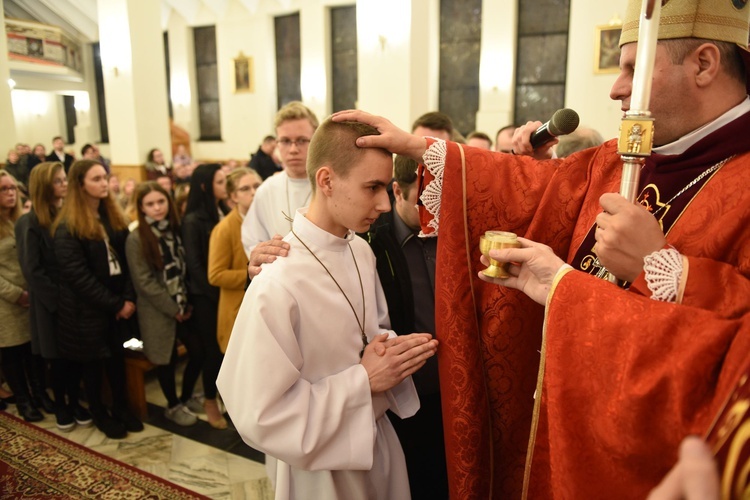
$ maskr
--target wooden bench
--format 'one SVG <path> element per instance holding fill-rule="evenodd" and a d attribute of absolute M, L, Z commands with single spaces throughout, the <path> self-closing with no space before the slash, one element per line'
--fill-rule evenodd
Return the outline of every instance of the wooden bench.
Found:
<path fill-rule="evenodd" d="M 126 382 L 128 402 L 131 410 L 135 416 L 142 420 L 146 418 L 148 413 L 147 406 L 145 388 L 145 374 L 157 366 L 148 360 L 143 352 L 126 349 L 125 355 Z M 177 351 L 178 357 L 182 357 L 186 355 L 187 351 L 184 345 L 178 344 Z"/>

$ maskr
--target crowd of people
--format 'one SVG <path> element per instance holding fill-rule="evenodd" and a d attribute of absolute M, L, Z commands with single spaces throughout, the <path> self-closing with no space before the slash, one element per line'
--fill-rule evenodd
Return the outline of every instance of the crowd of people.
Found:
<path fill-rule="evenodd" d="M 494 136 L 476 131 L 463 138 L 443 112 L 420 115 L 407 133 L 380 116 L 356 110 L 338 112 L 322 122 L 300 101 L 284 105 L 274 118 L 275 136 L 265 137 L 251 163 L 260 170 L 211 164 L 188 167 L 182 182 L 157 149 L 149 153 L 149 182 L 120 188 L 129 193 L 124 209 L 115 199 L 116 184 L 102 160 L 83 158 L 66 167 L 62 156 L 29 169 L 31 211 L 23 217 L 19 183 L 8 169 L 0 172 L 0 318 L 14 330 L 0 336 L 1 365 L 22 416 L 31 422 L 54 410 L 60 428 L 92 421 L 111 438 L 143 428 L 124 402 L 123 340 L 138 332 L 168 403 L 164 415 L 180 425 L 192 425 L 201 410 L 216 429 L 227 428 L 219 396 L 244 442 L 263 452 L 277 498 L 718 498 L 719 471 L 711 454 L 724 446 L 747 413 L 746 400 L 719 431 L 711 427 L 749 370 L 748 202 L 750 98 L 749 6 L 726 7 L 710 0 L 715 16 L 699 16 L 702 1 L 664 2 L 662 15 L 671 28 L 660 32 L 654 60 L 650 114 L 655 120 L 652 154 L 644 159 L 636 203 L 618 195 L 622 166 L 617 139 L 606 141 L 589 129 L 534 147 L 531 138 L 542 122 L 502 126 Z M 609 95 L 628 113 L 631 104 L 640 2 L 631 2 L 621 38 L 620 74 Z M 479 237 L 496 230 L 517 233 L 520 247 L 479 252 Z M 179 397 L 175 381 L 177 342 L 183 342 L 189 354 Z M 746 474 L 724 470 L 724 491 L 746 492 Z M 491 259 L 507 266 L 510 277 L 494 278 L 481 273 Z M 114 391 L 110 408 L 101 400 L 101 373 Z M 44 384 L 47 369 L 53 371 L 53 400 Z M 171 191 L 189 185 L 184 203 Z M 201 375 L 204 394 L 200 401 L 193 390 Z M 82 379 L 88 408 L 78 404 Z M 719 442 L 688 437 L 721 435 Z"/>
<path fill-rule="evenodd" d="M 139 183 L 129 178 L 122 185 L 96 147 L 86 144 L 78 161 L 65 151 L 62 139 L 56 136 L 51 156 L 32 155 L 22 143 L 10 152 L 0 175 L 0 249 L 0 316 L 5 324 L 0 335 L 0 365 L 2 378 L 10 389 L 0 392 L 0 405 L 15 404 L 20 416 L 31 423 L 42 420 L 45 413 L 54 415 L 59 430 L 93 424 L 110 438 L 118 439 L 144 428 L 140 420 L 127 409 L 124 342 L 140 337 L 144 355 L 156 366 L 156 376 L 168 403 L 164 416 L 181 426 L 197 423 L 196 413 L 205 413 L 211 426 L 222 430 L 228 426 L 218 401 L 215 382 L 227 340 L 247 281 L 247 257 L 241 245 L 240 226 L 262 178 L 253 170 L 233 164 L 196 164 L 181 150 L 167 169 L 158 148 L 149 152 L 146 170 L 152 179 Z M 185 345 L 187 356 L 179 398 L 176 387 L 177 343 Z M 109 398 L 103 398 L 102 374 L 107 381 Z M 202 375 L 202 392 L 196 392 L 197 381 Z M 188 174 L 178 177 L 180 167 Z"/>

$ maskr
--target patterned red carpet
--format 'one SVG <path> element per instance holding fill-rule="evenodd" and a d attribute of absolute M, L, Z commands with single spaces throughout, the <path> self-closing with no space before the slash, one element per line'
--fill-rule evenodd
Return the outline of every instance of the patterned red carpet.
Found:
<path fill-rule="evenodd" d="M 176 500 L 181 499 L 203 499 L 207 498 L 145 472 L 110 458 L 32 425 L 0 410 L 0 499 L 21 498 L 42 498 L 46 499 L 67 498 Z"/>

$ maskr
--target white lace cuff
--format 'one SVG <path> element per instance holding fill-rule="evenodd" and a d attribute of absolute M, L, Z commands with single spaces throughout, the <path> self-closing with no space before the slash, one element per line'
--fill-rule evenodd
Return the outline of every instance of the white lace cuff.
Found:
<path fill-rule="evenodd" d="M 443 184 L 443 175 L 447 152 L 447 145 L 445 141 L 436 139 L 427 149 L 422 157 L 423 163 L 434 179 L 426 185 L 420 197 L 424 207 L 432 216 L 432 220 L 429 221 L 428 226 L 434 229 L 434 233 L 424 235 L 421 231 L 420 236 L 434 237 L 438 236 L 441 197 Z"/>
<path fill-rule="evenodd" d="M 681 294 L 681 284 L 684 267 L 682 255 L 675 248 L 666 248 L 652 253 L 644 258 L 644 266 L 645 278 L 648 288 L 652 292 L 651 299 L 668 302 L 677 302 Z"/>

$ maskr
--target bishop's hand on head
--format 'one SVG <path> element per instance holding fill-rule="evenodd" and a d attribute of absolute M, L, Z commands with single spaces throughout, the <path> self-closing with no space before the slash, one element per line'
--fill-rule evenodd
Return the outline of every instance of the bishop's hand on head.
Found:
<path fill-rule="evenodd" d="M 402 155 L 421 163 L 426 147 L 426 140 L 422 137 L 415 136 L 397 127 L 385 118 L 357 110 L 347 110 L 337 112 L 332 115 L 332 120 L 337 122 L 346 121 L 353 121 L 363 123 L 375 127 L 381 134 L 362 137 L 357 138 L 357 146 L 387 149 L 392 153 Z"/>

